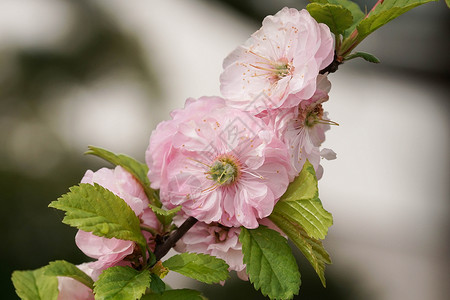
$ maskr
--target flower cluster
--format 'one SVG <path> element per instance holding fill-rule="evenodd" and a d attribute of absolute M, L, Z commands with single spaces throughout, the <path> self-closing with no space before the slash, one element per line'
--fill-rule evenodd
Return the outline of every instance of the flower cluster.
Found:
<path fill-rule="evenodd" d="M 238 237 L 241 226 L 250 229 L 257 228 L 265 218 L 271 214 L 276 203 L 286 190 L 290 182 L 297 176 L 307 159 L 321 175 L 320 156 L 330 159 L 335 157 L 334 151 L 320 148 L 331 123 L 321 104 L 327 100 L 331 85 L 326 76 L 318 73 L 332 62 L 334 54 L 334 40 L 327 26 L 316 22 L 307 11 L 284 8 L 276 14 L 265 18 L 262 27 L 225 59 L 220 80 L 223 97 L 204 97 L 186 100 L 184 109 L 172 111 L 171 120 L 161 122 L 152 133 L 146 155 L 146 161 L 149 168 L 148 176 L 153 189 L 159 189 L 162 203 L 168 209 L 181 206 L 183 218 L 194 217 L 200 221 L 182 239 L 176 249 L 211 254 L 223 259 L 244 279 L 241 247 Z"/>

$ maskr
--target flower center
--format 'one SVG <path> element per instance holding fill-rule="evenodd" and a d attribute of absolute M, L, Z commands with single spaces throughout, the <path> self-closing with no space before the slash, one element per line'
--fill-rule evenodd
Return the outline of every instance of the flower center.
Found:
<path fill-rule="evenodd" d="M 276 61 L 265 57 L 253 51 L 249 50 L 249 53 L 253 54 L 261 59 L 261 61 L 258 61 L 254 64 L 250 64 L 250 66 L 259 70 L 263 72 L 259 74 L 255 74 L 252 76 L 264 76 L 268 78 L 271 83 L 274 83 L 286 76 L 291 75 L 294 71 L 294 66 L 289 62 L 287 58 L 282 58 Z"/>
<path fill-rule="evenodd" d="M 309 127 L 313 127 L 315 124 L 319 123 L 322 119 L 323 113 L 323 109 L 321 104 L 317 105 L 313 108 L 313 109 L 308 112 L 307 111 L 306 117 L 304 122 L 305 126 Z"/>
<path fill-rule="evenodd" d="M 210 179 L 216 182 L 220 185 L 227 185 L 233 183 L 237 178 L 239 174 L 239 168 L 233 158 L 229 157 L 221 157 L 216 160 L 212 165 L 210 169 L 207 173 L 210 177 Z"/>

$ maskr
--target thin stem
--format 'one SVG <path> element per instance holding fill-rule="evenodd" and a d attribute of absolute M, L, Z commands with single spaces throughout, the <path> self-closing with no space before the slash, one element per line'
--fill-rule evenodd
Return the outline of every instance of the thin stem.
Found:
<path fill-rule="evenodd" d="M 158 234 L 158 232 L 154 229 L 147 226 L 141 224 L 140 227 L 140 229 L 151 233 L 153 236 L 157 236 L 155 235 Z"/>
<path fill-rule="evenodd" d="M 167 254 L 172 247 L 174 247 L 177 241 L 194 225 L 195 225 L 198 220 L 197 219 L 193 217 L 189 217 L 178 229 L 171 234 L 167 240 L 166 240 L 161 244 L 157 245 L 154 253 L 156 258 L 156 262 L 158 261 Z"/>

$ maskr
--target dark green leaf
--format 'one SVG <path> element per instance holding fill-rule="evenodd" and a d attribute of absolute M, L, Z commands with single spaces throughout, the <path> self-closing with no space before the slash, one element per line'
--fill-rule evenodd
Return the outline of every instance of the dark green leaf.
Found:
<path fill-rule="evenodd" d="M 17 295 L 23 300 L 56 300 L 58 296 L 58 281 L 56 277 L 52 276 L 48 276 L 44 275 L 45 267 L 32 271 L 14 271 L 12 274 L 12 281 L 14 285 Z"/>
<path fill-rule="evenodd" d="M 359 57 L 362 58 L 367 61 L 373 63 L 380 63 L 380 60 L 373 55 L 368 53 L 362 52 L 357 52 L 350 55 L 345 58 L 346 61 L 349 60 Z"/>
<path fill-rule="evenodd" d="M 93 289 L 94 282 L 91 277 L 81 270 L 75 265 L 63 260 L 58 260 L 50 263 L 49 265 L 45 267 L 45 271 L 44 274 L 48 276 L 60 276 L 69 277 L 74 279 L 82 283 L 88 287 Z"/>
<path fill-rule="evenodd" d="M 165 284 L 157 274 L 151 273 L 151 277 L 150 288 L 153 293 L 155 293 L 159 294 L 164 292 L 166 287 Z"/>
<path fill-rule="evenodd" d="M 161 294 L 151 294 L 145 295 L 140 299 L 143 300 L 205 300 L 206 298 L 202 296 L 200 292 L 198 291 L 187 289 L 178 289 L 176 290 L 168 290 Z"/>
<path fill-rule="evenodd" d="M 70 187 L 70 192 L 62 196 L 56 201 L 51 202 L 49 206 L 66 212 L 63 223 L 94 234 L 98 236 L 103 236 L 107 238 L 115 238 L 125 240 L 135 241 L 141 246 L 141 250 L 145 251 L 146 247 L 146 241 L 140 230 L 140 221 L 131 208 L 127 205 L 125 201 L 110 191 L 97 184 L 92 185 L 88 184 L 81 184 L 77 186 Z"/>
<path fill-rule="evenodd" d="M 146 194 L 150 202 L 158 207 L 161 207 L 156 191 L 150 188 L 150 183 L 148 177 L 147 178 L 148 169 L 147 165 L 139 162 L 132 158 L 123 154 L 115 154 L 107 150 L 92 146 L 88 146 L 89 150 L 85 154 L 95 155 L 106 160 L 114 165 L 122 167 L 134 176 L 140 183 L 143 187 Z"/>
<path fill-rule="evenodd" d="M 300 282 L 300 274 L 295 259 L 287 242 L 279 233 L 264 226 L 254 229 L 247 229 L 241 226 L 241 231 L 239 239 L 242 244 L 242 251 L 244 255 L 244 260 L 249 278 L 256 290 L 261 289 L 262 294 L 272 299 L 290 299 L 299 292 Z"/>
<path fill-rule="evenodd" d="M 130 267 L 116 266 L 104 270 L 95 283 L 94 291 L 96 300 L 129 300 L 140 299 L 150 285 L 150 273 L 148 270 L 138 271 Z"/>
<path fill-rule="evenodd" d="M 318 275 L 323 285 L 326 286 L 326 282 L 324 273 L 325 269 L 325 264 L 331 264 L 331 261 L 329 255 L 325 250 L 320 240 L 312 239 L 314 238 L 309 237 L 303 229 L 295 223 L 286 218 L 284 218 L 281 216 L 275 215 L 270 218 L 288 237 L 300 250 L 311 264 Z"/>
<path fill-rule="evenodd" d="M 352 24 L 353 19 L 351 12 L 347 9 L 340 5 L 330 4 L 326 4 L 312 3 L 307 5 L 307 10 L 311 15 L 317 22 L 326 24 L 334 34 L 342 34 L 345 29 L 349 28 Z"/>
<path fill-rule="evenodd" d="M 171 257 L 167 260 L 163 262 L 164 267 L 188 277 L 192 278 L 205 283 L 217 283 L 225 280 L 229 277 L 228 266 L 223 260 L 210 255 L 194 253 L 183 253 Z"/>

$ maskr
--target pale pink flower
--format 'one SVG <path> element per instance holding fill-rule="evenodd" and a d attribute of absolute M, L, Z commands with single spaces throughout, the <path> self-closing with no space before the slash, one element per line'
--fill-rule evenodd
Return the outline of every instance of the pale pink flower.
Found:
<path fill-rule="evenodd" d="M 328 100 L 328 94 L 331 88 L 331 84 L 325 75 L 319 75 L 317 78 L 317 89 L 312 97 L 308 100 L 304 100 L 296 107 L 288 109 L 282 109 L 275 111 L 268 110 L 261 113 L 257 116 L 264 120 L 278 135 L 288 146 L 290 157 L 294 172 L 290 174 L 291 181 L 301 170 L 307 159 L 315 168 L 317 177 L 320 178 L 323 171 L 320 165 L 320 160 L 321 156 L 327 159 L 333 159 L 337 156 L 331 149 L 324 149 L 320 152 L 320 147 L 325 140 L 325 131 L 330 130 L 330 124 L 338 124 L 329 120 L 327 116 L 327 112 L 323 111 L 322 103 Z"/>
<path fill-rule="evenodd" d="M 177 243 L 174 249 L 179 252 L 191 252 L 207 254 L 223 259 L 229 266 L 229 271 L 236 271 L 239 277 L 243 280 L 249 280 L 245 270 L 246 265 L 243 262 L 242 244 L 239 242 L 240 227 L 227 227 L 215 222 L 208 224 L 201 222 L 197 222 Z M 186 218 L 175 217 L 174 221 L 177 226 L 180 226 Z"/>
<path fill-rule="evenodd" d="M 246 272 L 246 266 L 243 262 L 242 244 L 239 242 L 240 227 L 227 227 L 215 222 L 208 224 L 201 222 L 197 222 L 176 244 L 175 250 L 179 252 L 191 252 L 208 254 L 224 260 L 229 266 L 229 271 L 236 271 L 239 278 L 243 280 L 248 280 L 248 276 Z M 277 226 L 272 223 L 268 218 L 258 220 L 259 225 L 264 225 L 272 229 L 278 231 L 283 237 L 287 237 Z M 179 227 L 184 221 L 187 216 L 175 216 L 174 223 Z"/>
<path fill-rule="evenodd" d="M 92 290 L 88 287 L 76 280 L 69 277 L 62 277 L 58 276 L 58 289 L 59 291 L 57 300 L 94 300 L 94 295 Z M 91 267 L 91 263 L 86 263 L 76 266 L 88 275 L 92 277 L 93 270 Z"/>
<path fill-rule="evenodd" d="M 225 98 L 232 100 L 230 104 L 238 108 L 258 113 L 266 109 L 283 108 L 296 106 L 302 100 L 312 97 L 316 89 L 316 78 L 320 70 L 325 68 L 332 62 L 334 55 L 334 45 L 333 38 L 328 27 L 324 24 L 317 23 L 306 10 L 290 9 L 286 7 L 273 16 L 267 16 L 263 21 L 262 27 L 257 31 L 242 45 L 238 47 L 224 60 L 223 65 L 224 70 L 220 77 L 221 91 Z M 271 101 L 254 101 L 262 92 L 269 97 Z"/>
<path fill-rule="evenodd" d="M 239 110 L 227 107 L 224 100 L 218 97 L 203 97 L 196 101 L 190 99 L 183 110 L 172 113 L 172 120 L 161 123 L 152 134 L 146 156 L 146 160 L 149 165 L 149 176 L 153 188 L 160 188 L 161 201 L 168 208 L 180 205 L 186 214 L 206 223 L 217 222 L 227 226 L 243 226 L 255 229 L 258 225 L 257 219 L 266 217 L 271 213 L 276 202 L 285 191 L 289 182 L 288 173 L 290 168 L 287 148 L 261 120 Z"/>
<path fill-rule="evenodd" d="M 139 218 L 142 224 L 158 230 L 160 225 L 156 217 L 152 211 L 148 206 L 149 202 L 142 187 L 132 175 L 121 167 L 117 166 L 114 170 L 103 168 L 95 172 L 88 170 L 80 183 L 85 183 L 92 184 L 96 183 L 107 189 L 123 199 L 131 208 Z M 76 235 L 75 239 L 77 246 L 88 256 L 99 260 L 92 263 L 91 267 L 100 272 L 104 269 L 118 264 L 127 256 L 132 254 L 137 246 L 133 241 L 121 240 L 114 238 L 110 239 L 93 235 L 92 233 L 79 230 Z M 144 232 L 146 238 L 150 237 L 148 232 Z"/>

